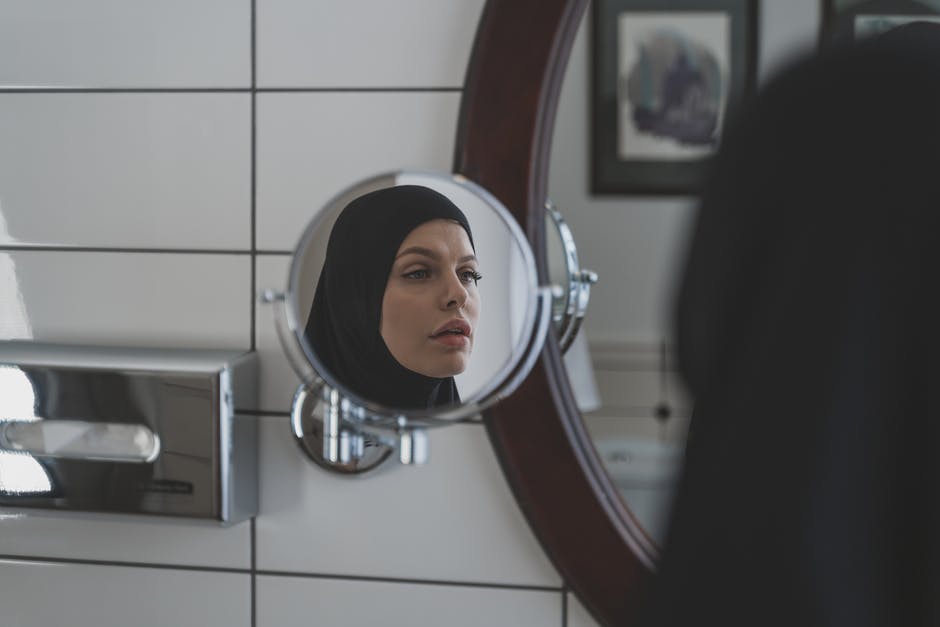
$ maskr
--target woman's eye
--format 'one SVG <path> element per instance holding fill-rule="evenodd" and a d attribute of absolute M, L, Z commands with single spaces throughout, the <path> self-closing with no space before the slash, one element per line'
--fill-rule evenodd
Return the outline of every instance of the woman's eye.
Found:
<path fill-rule="evenodd" d="M 460 277 L 463 282 L 468 284 L 472 282 L 472 283 L 477 284 L 480 279 L 482 279 L 482 275 L 474 270 L 464 270 L 460 275 Z"/>
<path fill-rule="evenodd" d="M 418 270 L 413 270 L 404 274 L 405 278 L 418 280 L 425 279 L 429 278 L 430 272 L 426 269 L 416 269 Z"/>

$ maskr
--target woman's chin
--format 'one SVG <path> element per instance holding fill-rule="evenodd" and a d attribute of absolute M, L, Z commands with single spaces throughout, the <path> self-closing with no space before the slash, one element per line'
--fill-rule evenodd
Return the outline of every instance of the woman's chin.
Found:
<path fill-rule="evenodd" d="M 455 376 L 460 374 L 465 371 L 468 364 L 468 355 L 455 354 L 449 356 L 445 359 L 437 359 L 430 363 L 422 364 L 420 368 L 413 368 L 413 370 L 428 377 L 437 378 L 445 378 Z"/>

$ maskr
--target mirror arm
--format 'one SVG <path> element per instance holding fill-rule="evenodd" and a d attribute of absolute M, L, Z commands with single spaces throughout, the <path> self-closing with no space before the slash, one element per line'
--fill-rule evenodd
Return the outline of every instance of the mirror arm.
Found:
<path fill-rule="evenodd" d="M 564 354 L 570 348 L 579 331 L 589 304 L 591 286 L 598 282 L 598 274 L 590 270 L 580 268 L 576 244 L 572 233 L 563 217 L 550 199 L 545 202 L 545 208 L 558 235 L 564 250 L 566 273 L 568 281 L 567 289 L 563 289 L 563 294 L 567 294 L 566 309 L 559 320 L 558 333 L 560 351 Z"/>

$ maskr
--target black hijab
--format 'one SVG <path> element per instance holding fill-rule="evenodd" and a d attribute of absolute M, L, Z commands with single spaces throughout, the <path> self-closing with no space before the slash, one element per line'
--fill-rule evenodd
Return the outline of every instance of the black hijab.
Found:
<path fill-rule="evenodd" d="M 378 190 L 358 197 L 346 206 L 333 226 L 327 248 L 326 258 L 316 290 L 305 333 L 318 358 L 338 382 L 363 398 L 394 408 L 424 408 L 460 402 L 454 378 L 431 378 L 405 368 L 390 353 L 380 333 L 383 296 L 397 251 L 410 232 L 423 223 L 436 219 L 454 220 L 462 226 L 473 244 L 470 226 L 464 214 L 444 195 L 423 186 L 405 185 Z"/>
<path fill-rule="evenodd" d="M 703 198 L 679 295 L 676 332 L 680 370 L 694 396 L 696 416 L 646 625 L 940 626 L 940 379 L 938 369 L 940 315 L 935 294 L 940 253 L 940 28 L 915 24 L 799 64 L 772 82 L 729 128 Z"/>

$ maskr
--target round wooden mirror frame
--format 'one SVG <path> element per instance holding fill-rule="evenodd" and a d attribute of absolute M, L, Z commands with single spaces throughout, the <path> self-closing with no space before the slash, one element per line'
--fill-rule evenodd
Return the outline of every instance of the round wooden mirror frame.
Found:
<path fill-rule="evenodd" d="M 658 553 L 654 544 L 623 503 L 594 448 L 577 408 L 555 335 L 550 333 L 539 361 L 519 390 L 483 415 L 487 431 L 515 497 L 546 553 L 562 576 L 565 587 L 573 592 L 601 625 L 624 625 L 644 597 Z M 507 206 L 526 231 L 535 253 L 541 283 L 546 283 L 544 211 L 551 139 L 559 90 L 573 41 L 588 0 L 488 0 L 482 13 L 467 74 L 459 119 L 454 169 L 490 191 Z"/>

